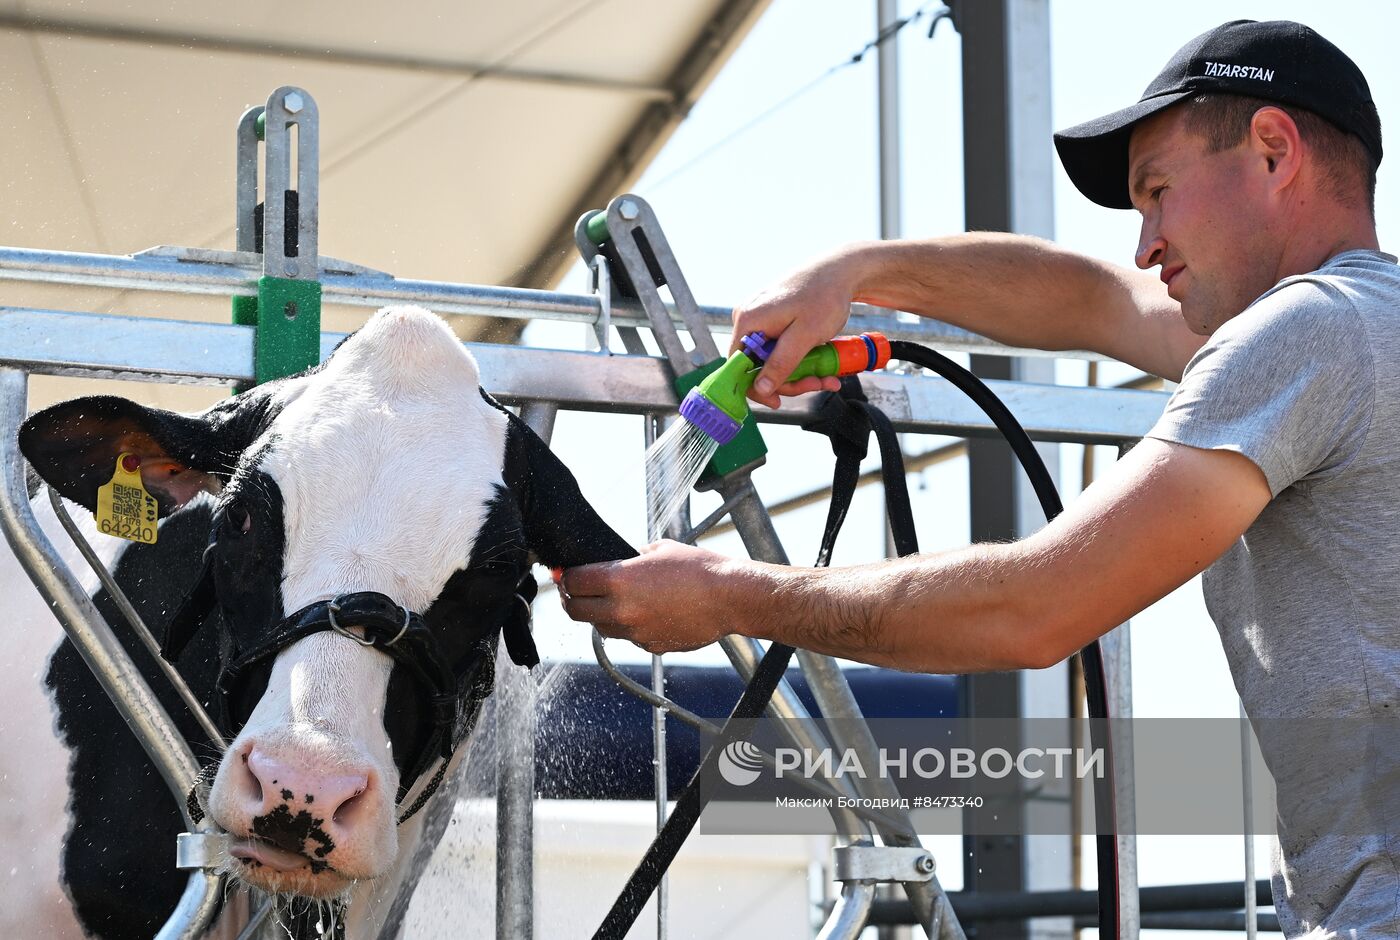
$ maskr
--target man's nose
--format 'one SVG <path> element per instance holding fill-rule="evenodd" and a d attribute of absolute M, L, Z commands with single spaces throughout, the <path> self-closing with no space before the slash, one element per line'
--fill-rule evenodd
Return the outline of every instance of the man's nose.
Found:
<path fill-rule="evenodd" d="M 1135 256 L 1135 261 L 1138 267 L 1145 270 L 1160 264 L 1166 247 L 1166 241 L 1160 234 L 1151 216 L 1144 216 L 1137 250 Z"/>

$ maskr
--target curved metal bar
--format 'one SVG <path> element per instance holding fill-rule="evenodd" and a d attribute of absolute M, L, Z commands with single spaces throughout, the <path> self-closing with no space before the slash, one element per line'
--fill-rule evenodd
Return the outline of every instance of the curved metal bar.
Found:
<path fill-rule="evenodd" d="M 54 615 L 160 772 L 191 832 L 215 832 L 207 817 L 199 827 L 191 822 L 184 798 L 200 769 L 187 744 L 86 593 L 38 525 L 28 499 L 24 459 L 18 448 L 17 433 L 26 413 L 27 373 L 13 368 L 0 368 L 0 507 L 0 526 L 18 561 L 53 610 Z M 222 892 L 223 877 L 201 871 L 193 874 L 179 904 L 158 937 L 162 940 L 193 940 L 201 935 L 217 908 Z"/>
<path fill-rule="evenodd" d="M 183 703 L 212 742 L 222 751 L 227 749 L 227 742 L 202 705 L 194 695 L 181 675 L 162 655 L 159 644 L 130 601 L 74 522 L 56 491 L 49 487 L 49 499 L 59 521 L 141 641 L 151 653 L 163 673 L 179 695 Z"/>
<path fill-rule="evenodd" d="M 0 469 L 5 475 L 3 495 L 0 499 L 0 526 L 21 564 L 92 671 L 154 761 L 165 782 L 186 815 L 187 826 L 194 828 L 184 807 L 185 795 L 199 774 L 199 764 L 163 708 L 86 593 L 38 525 L 28 501 L 23 457 L 18 448 L 17 431 L 25 415 L 27 376 L 20 370 L 0 368 Z"/>
<path fill-rule="evenodd" d="M 637 682 L 620 670 L 607 654 L 602 636 L 595 628 L 592 633 L 593 648 L 598 664 L 621 688 L 654 708 L 664 710 L 702 733 L 718 735 L 722 729 L 717 725 Z M 906 820 L 864 807 L 852 807 L 848 811 L 865 821 L 893 832 L 908 832 Z M 849 792 L 839 790 L 820 779 L 803 776 L 791 777 L 792 782 L 820 796 L 835 799 L 850 796 Z M 776 767 L 774 755 L 760 749 L 759 757 L 768 767 Z"/>
<path fill-rule="evenodd" d="M 197 940 L 204 937 L 206 928 L 210 924 L 220 905 L 223 893 L 224 876 L 205 871 L 196 871 L 191 873 L 185 890 L 173 913 L 156 936 L 155 940 Z"/>
<path fill-rule="evenodd" d="M 719 726 L 688 710 L 673 701 L 658 694 L 651 689 L 635 681 L 622 672 L 610 658 L 606 652 L 602 635 L 595 628 L 592 632 L 592 644 L 596 659 L 601 668 L 624 690 L 655 708 L 665 710 L 684 723 L 704 733 L 716 735 L 721 731 Z"/>
<path fill-rule="evenodd" d="M 817 940 L 854 940 L 864 929 L 873 903 L 876 887 L 872 884 L 853 882 L 845 885 L 821 931 L 817 936 Z"/>
<path fill-rule="evenodd" d="M 878 760 L 878 746 L 865 721 L 848 682 L 834 659 L 799 649 L 796 656 L 808 680 L 821 712 L 828 720 L 833 740 L 840 749 L 856 752 L 868 767 Z M 965 935 L 935 875 L 930 881 L 913 881 L 900 883 L 923 924 L 929 927 L 931 940 L 965 940 Z M 893 781 L 882 776 L 870 779 L 858 776 L 853 783 L 862 796 L 880 799 L 899 799 L 901 795 Z M 885 844 L 899 846 L 918 846 L 923 845 L 906 816 L 896 828 L 875 823 Z"/>

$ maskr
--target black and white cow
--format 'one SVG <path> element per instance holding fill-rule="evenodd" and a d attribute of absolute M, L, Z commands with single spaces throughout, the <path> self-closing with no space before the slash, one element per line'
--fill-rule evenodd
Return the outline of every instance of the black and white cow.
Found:
<path fill-rule="evenodd" d="M 165 632 L 187 681 L 236 734 L 203 799 L 203 808 L 234 837 L 228 866 L 235 877 L 269 891 L 315 899 L 347 899 L 346 936 L 380 937 L 423 849 L 424 820 L 451 803 L 447 786 L 432 797 L 437 807 L 397 826 L 397 818 L 429 784 L 447 749 L 429 733 L 448 714 L 452 741 L 459 740 L 475 717 L 471 693 L 489 690 L 495 639 L 504 627 L 511 652 L 528 647 L 529 554 L 551 567 L 634 554 L 586 503 L 570 473 L 525 425 L 482 392 L 475 362 L 440 319 L 416 307 L 382 309 L 317 369 L 245 392 L 198 415 L 172 414 L 113 397 L 79 398 L 32 415 L 21 430 L 20 446 L 43 481 L 88 510 L 123 452 L 137 455 L 144 484 L 160 502 L 162 522 L 156 545 L 131 544 L 94 533 L 88 513 L 73 511 L 157 636 Z M 174 838 L 183 826 L 169 792 L 7 551 L 0 554 L 0 594 L 7 640 L 0 644 L 0 742 L 0 937 L 149 938 L 172 910 L 187 877 L 172 869 Z M 379 603 L 391 637 L 398 617 L 414 611 L 414 636 L 450 668 L 460 687 L 450 703 L 426 693 L 412 665 L 360 644 Z M 201 756 L 215 756 L 93 578 L 93 595 Z M 349 603 L 336 631 L 295 632 L 296 617 L 324 616 L 325 602 L 360 591 L 384 596 Z M 77 572 L 86 571 L 41 492 L 33 501 L 36 513 Z M 254 655 L 280 627 L 287 645 Z"/>

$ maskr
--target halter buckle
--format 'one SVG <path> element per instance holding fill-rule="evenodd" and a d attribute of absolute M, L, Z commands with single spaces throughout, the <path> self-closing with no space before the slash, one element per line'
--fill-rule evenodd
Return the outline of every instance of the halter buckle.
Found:
<path fill-rule="evenodd" d="M 373 639 L 362 638 L 340 624 L 336 619 L 336 614 L 340 611 L 339 597 L 328 602 L 327 611 L 331 631 L 350 639 L 360 645 L 366 647 L 374 647 L 378 645 Z M 398 605 L 403 614 L 403 623 L 399 631 L 393 638 L 381 645 L 385 647 L 391 647 L 403 637 L 409 628 L 411 621 L 411 613 L 405 606 Z"/>

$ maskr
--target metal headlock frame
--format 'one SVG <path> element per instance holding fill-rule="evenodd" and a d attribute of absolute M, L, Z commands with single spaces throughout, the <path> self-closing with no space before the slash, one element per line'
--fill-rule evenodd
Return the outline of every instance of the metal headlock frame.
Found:
<path fill-rule="evenodd" d="M 666 361 L 646 355 L 636 328 L 649 326 L 677 372 L 719 356 L 711 331 L 729 327 L 728 309 L 697 306 L 648 206 L 637 197 L 618 197 L 607 209 L 607 222 L 630 269 L 645 270 L 645 258 L 624 256 L 644 241 L 663 272 L 675 305 L 666 305 L 648 279 L 636 278 L 640 304 L 615 297 L 590 241 L 579 244 L 599 280 L 595 296 L 404 279 L 315 254 L 315 176 L 300 173 L 299 250 L 294 262 L 282 253 L 285 205 L 269 196 L 263 226 L 272 259 L 251 250 L 245 224 L 248 129 L 258 121 L 255 108 L 240 123 L 238 252 L 163 246 L 125 257 L 0 247 L 0 279 L 259 298 L 264 310 L 268 295 L 258 276 L 305 279 L 327 302 L 360 306 L 419 303 L 443 313 L 593 323 L 604 349 L 596 354 L 469 343 L 486 388 L 515 407 L 547 442 L 558 409 L 640 414 L 655 422 L 674 412 L 676 401 Z M 212 324 L 0 306 L 0 526 L 22 564 L 182 805 L 199 766 L 171 721 L 53 545 L 39 529 L 29 506 L 17 431 L 25 417 L 29 373 L 243 388 L 268 375 L 259 367 L 261 326 Z M 1137 440 L 1163 410 L 1164 393 L 991 381 L 989 385 L 1037 440 L 1123 446 Z M 530 936 L 533 750 L 501 755 L 497 936 Z M 837 828 L 854 848 L 843 850 L 839 870 L 849 876 L 822 937 L 851 938 L 860 933 L 873 899 L 877 871 L 903 871 L 905 866 L 879 860 L 917 847 L 907 817 L 870 820 L 843 811 Z M 864 375 L 865 391 L 901 431 L 995 437 L 992 423 L 943 379 L 896 373 Z M 207 818 L 181 838 L 180 863 L 194 872 L 179 905 L 157 938 L 197 937 L 215 911 L 222 880 L 212 872 L 209 838 L 220 836 Z M 785 564 L 787 558 L 746 470 L 719 481 L 724 504 L 702 524 L 679 534 L 693 539 L 728 513 L 753 557 Z M 1008 348 L 934 321 L 907 323 L 857 310 L 848 325 L 950 349 L 1009 355 L 1047 355 L 1037 351 Z M 853 719 L 837 725 L 865 729 L 850 689 L 833 659 L 799 652 L 799 660 L 825 716 Z M 786 739 L 800 746 L 825 747 L 825 736 L 785 682 L 769 707 Z M 962 932 L 931 870 L 903 885 L 925 925 L 936 912 L 938 938 L 962 938 Z M 315 105 L 300 89 L 282 88 L 268 100 L 281 118 L 267 132 L 286 134 L 289 93 L 304 96 L 300 154 L 315 154 Z M 755 640 L 725 639 L 724 649 L 741 675 L 750 676 L 763 649 Z M 800 424 L 809 418 L 806 403 L 786 403 L 782 409 L 755 416 L 765 423 Z M 885 780 L 856 783 L 852 796 L 898 796 Z M 867 731 L 836 743 L 869 757 L 875 747 Z M 618 327 L 628 355 L 612 355 L 607 347 L 607 325 Z M 325 358 L 345 334 L 319 332 L 319 358 Z M 277 149 L 268 146 L 268 178 L 283 193 L 288 176 L 270 166 Z M 501 692 L 519 699 L 521 678 L 504 672 Z M 1117 789 L 1132 791 L 1119 760 Z M 843 793 L 854 784 L 843 779 L 827 782 Z M 676 326 L 688 331 L 693 348 L 682 345 Z M 1136 899 L 1136 884 L 1130 881 L 1121 890 Z M 1099 358 L 1071 351 L 1058 357 Z M 1136 904 L 1124 913 L 1136 925 Z M 886 845 L 873 846 L 872 829 Z"/>
<path fill-rule="evenodd" d="M 67 570 L 29 513 L 23 460 L 13 443 L 24 416 L 28 373 L 223 386 L 253 382 L 253 327 L 0 307 L 0 448 L 7 496 L 0 508 L 7 538 L 76 643 L 80 629 L 110 641 L 109 631 Z M 543 414 L 558 408 L 649 415 L 675 408 L 668 370 L 655 357 L 527 349 L 467 343 L 480 367 L 483 385 L 504 402 Z M 995 381 L 989 384 L 1018 415 L 1033 438 L 1107 445 L 1136 439 L 1152 422 L 1166 400 L 1163 393 L 1108 389 L 1075 389 Z M 862 378 L 868 394 L 883 405 L 900 431 L 991 436 L 996 430 L 941 379 L 881 372 Z M 95 668 L 118 707 L 166 733 L 139 736 L 160 766 L 158 751 L 175 729 L 128 662 L 124 667 L 106 665 Z M 792 404 L 758 417 L 766 423 L 798 424 L 807 416 Z M 346 334 L 321 333 L 321 355 L 328 355 Z M 741 662 L 751 662 L 742 643 L 726 643 L 726 652 Z M 192 758 L 179 779 L 192 781 L 196 766 Z M 753 490 L 747 480 L 736 487 L 741 501 Z M 793 729 L 811 728 L 810 723 L 793 714 Z M 919 414 L 943 414 L 939 419 L 915 417 Z M 118 647 L 113 662 L 126 656 Z"/>

